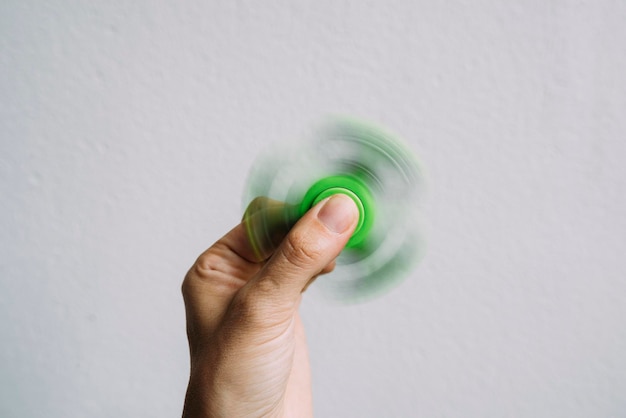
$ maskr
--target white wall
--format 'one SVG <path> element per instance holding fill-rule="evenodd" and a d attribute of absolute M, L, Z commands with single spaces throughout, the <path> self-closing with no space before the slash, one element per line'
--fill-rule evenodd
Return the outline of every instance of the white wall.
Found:
<path fill-rule="evenodd" d="M 374 302 L 337 308 L 310 296 L 302 307 L 311 346 L 316 410 L 318 417 L 612 417 L 626 414 L 626 3 L 619 1 L 290 1 L 244 2 L 61 1 L 39 2 L 14 0 L 0 5 L 0 417 L 167 417 L 180 415 L 188 368 L 180 281 L 194 257 L 239 220 L 244 179 L 254 157 L 272 141 L 295 137 L 323 115 L 339 111 L 377 121 L 406 137 L 429 170 L 430 249 L 423 264 L 402 286 Z"/>

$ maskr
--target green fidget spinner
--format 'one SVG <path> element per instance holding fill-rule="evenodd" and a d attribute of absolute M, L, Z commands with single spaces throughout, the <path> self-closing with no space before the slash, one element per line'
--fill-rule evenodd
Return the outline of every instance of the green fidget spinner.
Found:
<path fill-rule="evenodd" d="M 354 119 L 333 119 L 317 130 L 309 140 L 274 147 L 258 158 L 251 170 L 244 196 L 245 211 L 244 220 L 250 241 L 260 259 L 273 252 L 286 232 L 312 207 L 320 201 L 339 192 L 352 198 L 359 210 L 359 222 L 345 248 L 337 259 L 337 266 L 334 272 L 314 285 L 333 299 L 341 301 L 358 301 L 370 298 L 391 288 L 407 275 L 421 258 L 425 248 L 420 225 L 422 216 L 420 204 L 423 196 L 423 173 L 415 157 L 399 139 L 380 128 Z"/>

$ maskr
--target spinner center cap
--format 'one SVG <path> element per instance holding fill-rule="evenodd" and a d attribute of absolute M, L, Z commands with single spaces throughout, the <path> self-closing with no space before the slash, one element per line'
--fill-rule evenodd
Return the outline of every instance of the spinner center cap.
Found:
<path fill-rule="evenodd" d="M 354 231 L 350 239 L 346 245 L 347 248 L 357 248 L 363 245 L 372 227 L 374 219 L 374 202 L 369 188 L 360 180 L 354 176 L 346 175 L 338 175 L 326 177 L 316 182 L 306 193 L 300 205 L 300 214 L 301 216 L 312 207 L 321 201 L 335 194 L 344 194 L 351 198 L 355 203 L 359 212 L 359 219 Z"/>

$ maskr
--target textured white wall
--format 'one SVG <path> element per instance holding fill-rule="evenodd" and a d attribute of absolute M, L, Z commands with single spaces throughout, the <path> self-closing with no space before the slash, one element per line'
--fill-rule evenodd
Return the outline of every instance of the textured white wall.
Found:
<path fill-rule="evenodd" d="M 382 298 L 359 306 L 335 307 L 309 296 L 302 307 L 311 346 L 316 412 L 319 417 L 613 417 L 626 415 L 626 3 L 622 1 L 287 1 L 246 2 L 56 1 L 4 1 L 0 8 L 0 417 L 168 417 L 180 414 L 188 368 L 180 281 L 194 257 L 239 220 L 244 179 L 253 159 L 271 141 L 294 137 L 327 112 L 349 113 L 385 124 L 408 140 L 430 171 L 430 250 L 423 264 L 402 286 Z"/>

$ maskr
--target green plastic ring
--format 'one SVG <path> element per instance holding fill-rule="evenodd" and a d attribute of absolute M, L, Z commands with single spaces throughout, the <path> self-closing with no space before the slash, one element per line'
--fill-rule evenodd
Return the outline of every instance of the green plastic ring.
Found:
<path fill-rule="evenodd" d="M 365 213 L 364 209 L 363 204 L 359 198 L 355 193 L 348 189 L 343 187 L 334 187 L 321 192 L 315 199 L 312 205 L 315 205 L 321 201 L 327 198 L 336 194 L 342 194 L 346 195 L 352 199 L 356 205 L 358 209 L 359 213 L 359 219 L 357 224 L 353 232 L 353 235 L 357 233 L 361 228 L 364 222 L 364 217 Z"/>
<path fill-rule="evenodd" d="M 373 225 L 375 212 L 374 207 L 374 201 L 368 187 L 360 180 L 355 177 L 347 175 L 337 175 L 323 178 L 314 184 L 306 193 L 299 207 L 300 216 L 302 216 L 312 207 L 326 198 L 339 193 L 349 196 L 355 203 L 359 212 L 359 219 L 356 227 L 350 239 L 346 245 L 347 248 L 357 248 L 363 245 Z"/>

